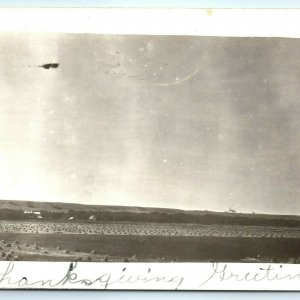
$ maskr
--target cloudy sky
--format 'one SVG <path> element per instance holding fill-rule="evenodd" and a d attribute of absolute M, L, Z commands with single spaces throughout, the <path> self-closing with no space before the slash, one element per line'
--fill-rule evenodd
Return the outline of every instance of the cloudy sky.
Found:
<path fill-rule="evenodd" d="M 231 208 L 243 212 L 261 212 L 287 214 L 300 214 L 300 41 L 296 39 L 264 38 L 236 38 L 137 36 L 111 36 L 75 34 L 11 34 L 0 34 L 0 199 L 73 202 L 96 204 L 168 207 L 188 209 L 225 211 Z M 47 63 L 60 63 L 58 68 L 45 69 L 40 66 Z"/>

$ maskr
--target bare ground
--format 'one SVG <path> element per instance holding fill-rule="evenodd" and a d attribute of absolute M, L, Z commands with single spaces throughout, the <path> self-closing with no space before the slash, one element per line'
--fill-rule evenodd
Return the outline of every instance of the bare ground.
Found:
<path fill-rule="evenodd" d="M 1 260 L 21 260 L 44 261 L 127 261 L 132 262 L 136 261 L 143 262 L 149 261 L 154 262 L 188 261 L 193 262 L 221 261 L 224 262 L 265 262 L 300 263 L 300 239 L 290 238 L 262 238 L 212 237 L 191 237 L 141 236 L 107 235 L 41 234 L 0 233 Z"/>

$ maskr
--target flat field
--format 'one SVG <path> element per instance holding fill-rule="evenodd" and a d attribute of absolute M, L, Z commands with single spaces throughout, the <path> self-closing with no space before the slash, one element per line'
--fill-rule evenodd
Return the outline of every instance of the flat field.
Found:
<path fill-rule="evenodd" d="M 108 261 L 169 262 L 173 261 L 184 262 L 206 262 L 211 261 L 234 262 L 295 262 L 300 263 L 299 259 L 300 253 L 300 239 L 294 239 L 290 238 L 282 239 L 267 238 L 207 237 L 186 237 L 146 236 L 102 235 L 36 234 L 0 233 L 0 244 L 2 253 L 8 255 L 14 253 L 8 257 L 2 255 L 2 260 L 60 261 Z"/>
<path fill-rule="evenodd" d="M 212 261 L 235 262 L 279 262 L 300 263 L 300 228 L 255 226 L 174 224 L 136 223 L 80 223 L 33 221 L 0 221 L 0 260 L 67 261 L 150 261 L 158 262 L 183 261 L 199 262 Z"/>
<path fill-rule="evenodd" d="M 95 223 L 73 222 L 58 222 L 36 221 L 0 221 L 0 232 L 15 233 L 20 233 L 59 234 L 67 234 L 110 235 L 157 236 L 166 236 L 213 237 L 240 237 L 285 238 L 300 238 L 300 228 L 296 227 L 260 226 L 226 225 L 210 225 L 188 224 L 145 223 L 131 223 L 125 222 L 115 223 Z"/>

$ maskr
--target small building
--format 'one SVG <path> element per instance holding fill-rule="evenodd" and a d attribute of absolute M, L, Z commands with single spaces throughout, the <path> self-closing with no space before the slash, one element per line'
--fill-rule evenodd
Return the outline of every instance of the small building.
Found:
<path fill-rule="evenodd" d="M 33 219 L 35 218 L 40 219 L 44 218 L 41 216 L 41 212 L 39 211 L 27 210 L 22 211 L 25 212 L 23 213 L 29 216 L 29 218 Z"/>
<path fill-rule="evenodd" d="M 91 215 L 89 218 L 89 221 L 96 221 L 96 216 L 95 215 Z"/>
<path fill-rule="evenodd" d="M 74 217 L 72 216 L 67 219 L 69 220 L 74 220 Z"/>

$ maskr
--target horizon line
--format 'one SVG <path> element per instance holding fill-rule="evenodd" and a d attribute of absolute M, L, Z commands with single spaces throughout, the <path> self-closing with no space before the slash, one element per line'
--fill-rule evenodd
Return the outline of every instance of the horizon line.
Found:
<path fill-rule="evenodd" d="M 176 210 L 186 212 L 213 212 L 218 213 L 239 214 L 269 215 L 284 216 L 300 216 L 299 214 L 280 214 L 264 212 L 255 211 L 247 212 L 238 211 L 229 206 L 229 209 L 225 211 L 218 210 L 198 209 L 188 209 L 174 208 L 168 207 L 148 206 L 126 205 L 94 204 L 90 204 L 73 202 L 51 201 L 29 200 L 13 199 L 15 200 L 9 199 L 0 199 L 0 201 L 8 201 L 25 202 L 46 203 L 51 203 L 76 205 L 89 206 L 96 206 L 117 207 L 127 207 L 136 208 L 155 209 Z"/>

